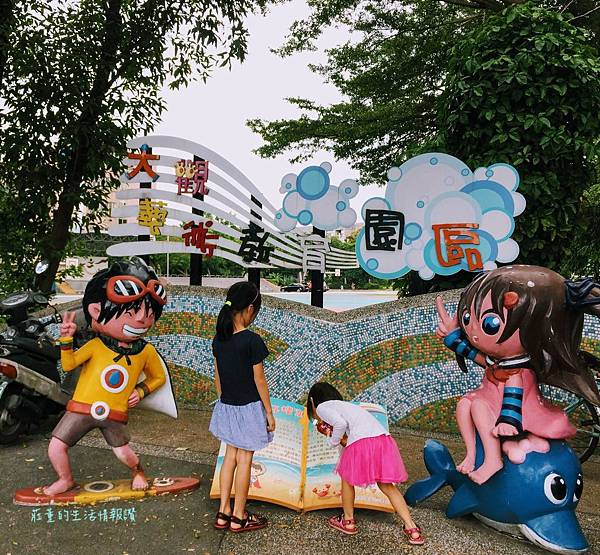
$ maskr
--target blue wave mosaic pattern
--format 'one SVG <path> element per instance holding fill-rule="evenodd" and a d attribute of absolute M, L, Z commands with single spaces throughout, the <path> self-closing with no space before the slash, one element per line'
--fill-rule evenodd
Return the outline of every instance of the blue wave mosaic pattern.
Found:
<path fill-rule="evenodd" d="M 307 393 L 309 388 L 332 368 L 352 355 L 381 342 L 402 337 L 433 333 L 437 324 L 437 315 L 433 306 L 401 309 L 396 312 L 364 317 L 345 323 L 334 323 L 298 314 L 290 310 L 284 310 L 263 306 L 256 321 L 256 325 L 286 342 L 290 346 L 275 361 L 266 361 L 265 368 L 271 393 L 275 397 L 297 400 Z M 453 361 L 421 365 L 406 369 L 390 368 L 387 375 L 357 395 L 355 400 L 376 402 L 387 406 L 392 422 L 397 421 L 419 407 L 437 400 L 458 396 L 475 387 L 481 382 L 482 370 L 473 367 L 468 373 L 462 373 Z M 213 359 L 210 347 L 210 340 L 188 335 L 169 335 L 148 337 L 169 361 L 191 369 L 201 376 L 213 377 Z M 173 295 L 165 307 L 165 311 L 217 315 L 222 305 L 222 299 L 189 295 Z M 600 320 L 586 316 L 584 328 L 584 337 L 600 339 Z M 446 303 L 450 311 L 456 310 L 456 303 Z"/>

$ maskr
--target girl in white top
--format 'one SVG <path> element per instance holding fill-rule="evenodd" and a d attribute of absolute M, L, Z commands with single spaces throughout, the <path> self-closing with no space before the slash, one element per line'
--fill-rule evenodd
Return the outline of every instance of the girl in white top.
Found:
<path fill-rule="evenodd" d="M 309 417 L 317 419 L 317 429 L 329 437 L 331 447 L 344 446 L 335 472 L 341 477 L 343 513 L 328 520 L 330 526 L 347 534 L 356 534 L 357 530 L 354 515 L 355 486 L 365 487 L 374 484 L 387 496 L 396 512 L 403 519 L 403 530 L 409 542 L 414 545 L 422 545 L 424 542 L 420 528 L 413 521 L 403 496 L 394 484 L 407 481 L 408 476 L 396 443 L 382 425 L 367 410 L 353 403 L 345 402 L 337 389 L 328 383 L 320 382 L 312 387 L 308 395 L 307 406 Z"/>

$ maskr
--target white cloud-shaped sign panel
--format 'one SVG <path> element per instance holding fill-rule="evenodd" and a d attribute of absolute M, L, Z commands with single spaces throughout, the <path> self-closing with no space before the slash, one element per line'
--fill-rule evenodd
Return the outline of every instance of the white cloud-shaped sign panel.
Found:
<path fill-rule="evenodd" d="M 299 224 L 303 226 L 311 225 L 319 229 L 330 231 L 342 228 L 351 228 L 356 222 L 357 214 L 350 206 L 350 200 L 358 194 L 358 183 L 352 179 L 346 179 L 338 186 L 331 185 L 329 174 L 333 166 L 327 162 L 323 162 L 320 166 L 308 166 L 297 175 L 291 173 L 284 176 L 281 183 L 280 192 L 285 195 L 281 209 L 275 213 L 275 225 L 283 232 L 291 231 Z"/>
<path fill-rule="evenodd" d="M 494 269 L 500 263 L 512 262 L 519 255 L 519 246 L 511 237 L 514 230 L 514 218 L 525 210 L 525 199 L 518 191 L 519 175 L 515 168 L 507 164 L 496 164 L 472 171 L 460 160 L 447 154 L 429 153 L 412 158 L 402 165 L 389 169 L 386 196 L 369 199 L 364 205 L 361 212 L 366 225 L 357 238 L 356 252 L 359 263 L 368 273 L 378 278 L 391 279 L 403 276 L 411 270 L 417 271 L 422 279 L 431 279 L 435 275 L 450 275 L 462 270 L 472 271 Z"/>

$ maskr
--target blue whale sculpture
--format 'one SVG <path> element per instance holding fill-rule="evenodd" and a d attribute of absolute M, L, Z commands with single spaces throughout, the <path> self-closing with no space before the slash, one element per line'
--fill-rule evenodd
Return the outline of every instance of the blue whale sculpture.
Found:
<path fill-rule="evenodd" d="M 586 552 L 589 546 L 575 514 L 575 509 L 581 496 L 583 485 L 580 462 L 574 452 L 564 441 L 550 440 L 550 451 L 546 453 L 530 452 L 522 464 L 513 464 L 504 456 L 504 467 L 482 485 L 475 484 L 466 475 L 459 473 L 447 448 L 437 441 L 427 440 L 424 449 L 424 462 L 431 476 L 416 482 L 408 488 L 405 497 L 408 504 L 414 505 L 428 498 L 446 485 L 450 485 L 455 492 L 446 508 L 446 515 L 451 518 L 472 514 L 486 524 L 500 531 L 525 537 L 535 544 L 551 552 L 563 554 L 577 554 Z M 481 444 L 478 437 L 476 467 L 480 465 L 483 459 Z"/>

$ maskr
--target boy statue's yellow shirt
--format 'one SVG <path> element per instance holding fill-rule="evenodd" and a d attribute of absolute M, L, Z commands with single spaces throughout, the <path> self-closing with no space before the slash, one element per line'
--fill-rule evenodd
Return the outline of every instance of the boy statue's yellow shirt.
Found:
<path fill-rule="evenodd" d="M 162 359 L 152 344 L 147 343 L 141 351 L 137 354 L 120 355 L 106 346 L 100 338 L 94 338 L 77 350 L 67 349 L 61 351 L 61 361 L 63 369 L 68 372 L 83 364 L 82 369 L 72 400 L 83 403 L 92 404 L 99 401 L 107 403 L 111 410 L 128 412 L 128 399 L 138 382 L 141 372 L 145 374 L 144 384 L 149 392 L 153 391 L 163 385 L 166 381 Z"/>

